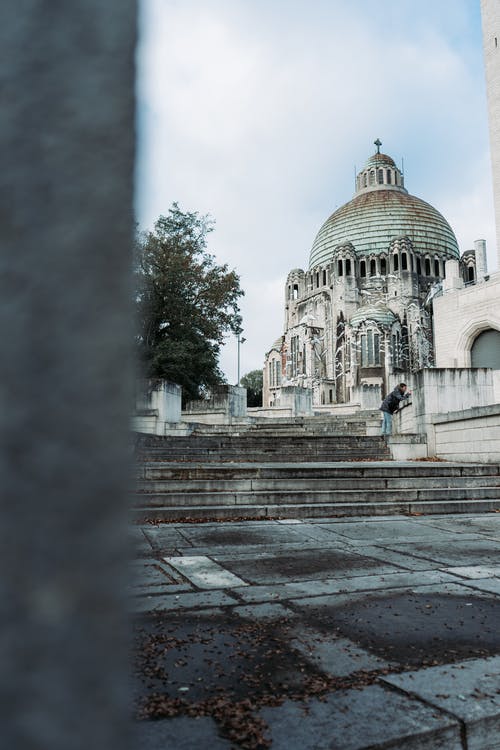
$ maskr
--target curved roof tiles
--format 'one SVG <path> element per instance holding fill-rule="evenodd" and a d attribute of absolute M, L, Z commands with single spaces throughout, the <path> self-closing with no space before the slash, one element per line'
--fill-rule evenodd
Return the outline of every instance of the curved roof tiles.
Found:
<path fill-rule="evenodd" d="M 385 327 L 390 327 L 397 320 L 397 316 L 388 307 L 380 305 L 367 305 L 359 308 L 352 316 L 349 323 L 354 327 L 357 327 L 367 320 L 373 321 Z"/>
<path fill-rule="evenodd" d="M 457 241 L 449 224 L 437 210 L 423 200 L 409 194 L 402 188 L 384 189 L 381 185 L 379 189 L 358 193 L 353 199 L 333 213 L 322 226 L 315 239 L 311 250 L 309 268 L 329 262 L 335 249 L 340 245 L 352 242 L 358 255 L 365 256 L 375 253 L 388 252 L 390 243 L 396 239 L 406 236 L 410 239 L 416 252 L 424 252 L 437 253 L 459 258 L 459 251 Z M 381 157 L 386 155 L 376 154 L 372 158 Z"/>

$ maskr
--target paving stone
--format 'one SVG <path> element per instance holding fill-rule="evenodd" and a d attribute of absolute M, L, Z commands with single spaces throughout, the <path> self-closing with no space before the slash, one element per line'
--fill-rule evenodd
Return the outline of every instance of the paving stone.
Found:
<path fill-rule="evenodd" d="M 150 586 L 166 586 L 179 582 L 179 575 L 174 575 L 155 560 L 148 559 L 142 561 L 138 564 L 133 565 L 131 577 L 132 586 L 135 587 L 139 586 L 144 588 Z"/>
<path fill-rule="evenodd" d="M 469 566 L 467 567 L 455 567 L 445 568 L 446 572 L 468 579 L 476 579 L 500 577 L 500 566 L 492 566 L 488 567 L 480 566 Z"/>
<path fill-rule="evenodd" d="M 235 593 L 246 601 L 260 601 L 285 600 L 300 597 L 313 597 L 351 592 L 391 589 L 398 587 L 405 588 L 417 586 L 433 585 L 444 582 L 454 582 L 453 576 L 441 571 L 411 572 L 404 571 L 382 575 L 360 576 L 312 581 L 303 584 L 295 583 L 287 583 L 264 586 L 251 586 L 244 590 L 236 589 Z"/>
<path fill-rule="evenodd" d="M 273 544 L 299 543 L 301 538 L 297 526 L 266 522 L 266 523 L 247 525 L 234 523 L 184 527 L 183 534 L 193 546 L 217 547 L 258 545 Z"/>
<path fill-rule="evenodd" d="M 178 556 L 174 557 L 165 557 L 164 561 L 179 572 L 193 584 L 198 587 L 204 589 L 215 589 L 228 588 L 248 585 L 247 583 L 206 556 Z"/>
<path fill-rule="evenodd" d="M 457 665 L 449 665 L 442 667 L 433 667 L 414 672 L 384 677 L 385 682 L 418 697 L 427 703 L 435 706 L 460 719 L 466 725 L 467 750 L 497 750 L 500 746 L 500 656 L 490 658 L 467 661 Z"/>
<path fill-rule="evenodd" d="M 355 548 L 358 553 L 382 562 L 391 564 L 400 568 L 408 570 L 421 571 L 431 570 L 436 568 L 436 562 L 420 558 L 412 555 L 412 548 L 409 543 L 406 549 L 401 548 L 401 551 L 395 551 L 392 549 L 388 549 L 382 545 L 378 546 L 365 546 L 365 543 L 360 542 Z"/>
<path fill-rule="evenodd" d="M 291 642 L 291 646 L 302 653 L 305 657 L 327 674 L 338 677 L 348 676 L 360 671 L 383 669 L 387 669 L 394 665 L 391 662 L 381 659 L 358 646 L 347 638 L 339 638 L 321 633 L 313 628 L 300 625 L 295 628 Z"/>
<path fill-rule="evenodd" d="M 296 613 L 277 603 L 263 603 L 263 604 L 240 606 L 233 609 L 234 613 L 244 619 L 249 619 L 253 621 L 270 619 L 295 618 L 297 617 Z"/>
<path fill-rule="evenodd" d="M 220 591 L 205 591 L 193 593 L 184 593 L 160 596 L 136 597 L 130 604 L 133 613 L 167 610 L 171 611 L 204 607 L 222 607 L 235 604 L 236 600 L 225 593 Z"/>
<path fill-rule="evenodd" d="M 500 580 L 496 579 L 480 579 L 468 580 L 463 582 L 464 586 L 484 592 L 488 592 L 494 594 L 500 595 Z"/>
<path fill-rule="evenodd" d="M 213 719 L 209 717 L 177 717 L 170 719 L 137 722 L 134 726 L 134 736 L 135 742 L 134 746 L 143 750 L 193 750 L 193 748 L 210 748 L 210 750 L 231 750 L 233 744 L 220 736 L 217 726 Z"/>
<path fill-rule="evenodd" d="M 443 662 L 498 653 L 500 649 L 500 601 L 495 597 L 465 586 L 449 584 L 414 587 L 410 590 L 398 589 L 297 599 L 289 601 L 291 606 L 304 612 L 304 621 L 325 632 L 348 638 L 363 648 L 384 658 L 406 665 L 428 664 L 432 661 Z"/>
<path fill-rule="evenodd" d="M 306 706 L 288 701 L 279 707 L 262 709 L 260 713 L 269 726 L 273 750 L 367 750 L 374 747 L 413 750 L 462 750 L 459 725 L 456 720 L 428 707 L 416 700 L 373 684 L 361 690 L 344 691 L 331 695 L 323 702 L 312 700 Z"/>
<path fill-rule="evenodd" d="M 456 538 L 449 541 L 438 541 L 429 544 L 418 542 L 411 544 L 411 554 L 443 565 L 457 567 L 470 565 L 471 560 L 480 565 L 495 565 L 498 561 L 498 545 L 492 540 L 481 539 L 464 541 Z M 406 552 L 405 548 L 395 544 L 389 544 L 386 548 L 399 552 Z"/>
<path fill-rule="evenodd" d="M 187 547 L 191 547 L 191 544 L 182 533 L 182 528 L 170 525 L 147 526 L 144 533 L 149 540 L 153 548 L 160 551 L 164 549 L 174 549 Z"/>
<path fill-rule="evenodd" d="M 350 577 L 354 575 L 361 575 L 371 571 L 381 575 L 399 571 L 394 566 L 386 565 L 365 556 L 350 552 L 329 549 L 307 550 L 294 550 L 293 554 L 287 550 L 283 550 L 279 553 L 273 555 L 269 554 L 243 559 L 239 555 L 232 558 L 217 556 L 217 560 L 224 560 L 227 565 L 235 574 L 252 583 L 275 583 L 291 581 L 312 580 L 323 578 Z"/>
<path fill-rule="evenodd" d="M 392 541 L 399 541 L 403 538 L 414 540 L 422 538 L 443 538 L 443 536 L 449 536 L 452 532 L 447 530 L 445 531 L 422 525 L 417 520 L 413 521 L 400 518 L 385 519 L 378 521 L 362 521 L 354 523 L 345 523 L 341 525 L 322 524 L 322 527 L 334 530 L 337 533 L 353 539 L 374 541 L 380 539 L 389 539 Z"/>

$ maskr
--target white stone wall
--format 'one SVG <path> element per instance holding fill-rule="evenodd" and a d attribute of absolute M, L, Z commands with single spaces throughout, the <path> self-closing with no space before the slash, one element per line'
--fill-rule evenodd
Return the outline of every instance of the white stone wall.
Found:
<path fill-rule="evenodd" d="M 137 382 L 136 393 L 136 411 L 140 412 L 147 411 L 155 411 L 157 417 L 161 422 L 174 423 L 178 423 L 181 419 L 181 407 L 182 389 L 180 385 L 163 380 L 156 381 L 152 380 L 142 380 Z"/>
<path fill-rule="evenodd" d="M 500 461 L 500 405 L 482 407 L 440 416 L 433 419 L 435 435 L 435 456 L 448 460 L 488 463 Z"/>
<path fill-rule="evenodd" d="M 483 330 L 494 328 L 500 331 L 500 273 L 495 273 L 486 282 L 455 291 L 449 291 L 440 297 L 434 299 L 434 334 L 436 354 L 436 367 L 441 368 L 462 368 L 471 366 L 470 350 L 475 339 Z"/>
<path fill-rule="evenodd" d="M 487 92 L 490 138 L 491 157 L 492 161 L 494 202 L 495 212 L 497 244 L 497 252 L 499 259 L 498 267 L 500 268 L 500 4 L 498 0 L 481 0 L 481 5 L 483 36 L 483 45 Z"/>
<path fill-rule="evenodd" d="M 293 416 L 308 416 L 312 415 L 312 390 L 308 388 L 303 388 L 291 386 L 281 388 L 280 402 L 280 406 L 286 408 L 290 408 Z"/>

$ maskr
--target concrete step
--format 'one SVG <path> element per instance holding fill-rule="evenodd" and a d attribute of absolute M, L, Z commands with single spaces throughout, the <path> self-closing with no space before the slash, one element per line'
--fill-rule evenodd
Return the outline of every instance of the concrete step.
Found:
<path fill-rule="evenodd" d="M 468 477 L 473 480 L 477 477 L 485 477 L 500 478 L 500 466 L 496 464 L 473 464 L 438 462 L 394 462 L 390 461 L 330 462 L 273 462 L 195 463 L 160 461 L 145 461 L 136 465 L 136 479 L 161 480 L 194 480 L 198 479 L 206 481 L 214 479 L 226 480 L 235 479 L 281 479 L 288 480 L 305 479 L 309 481 L 317 479 L 346 479 L 353 481 L 366 479 L 370 481 L 380 479 L 387 480 L 417 478 L 421 481 L 428 481 L 432 482 L 441 478 Z"/>
<path fill-rule="evenodd" d="M 353 517 L 379 515 L 406 515 L 491 512 L 500 509 L 500 500 L 468 499 L 470 500 L 441 500 L 430 503 L 414 502 L 384 502 L 375 506 L 371 503 L 331 503 L 254 506 L 256 505 L 211 506 L 141 507 L 132 509 L 132 516 L 134 521 L 165 521 L 172 522 L 190 519 L 202 521 L 212 520 L 287 518 Z"/>
<path fill-rule="evenodd" d="M 135 492 L 154 493 L 162 493 L 179 492 L 188 493 L 221 491 L 225 492 L 282 491 L 307 492 L 325 490 L 329 491 L 344 490 L 380 490 L 433 489 L 452 488 L 500 487 L 500 476 L 487 476 L 457 477 L 442 476 L 428 477 L 367 477 L 355 478 L 351 477 L 327 478 L 236 478 L 228 479 L 222 478 L 176 479 L 164 478 L 160 479 L 146 478 L 136 480 Z"/>
<path fill-rule="evenodd" d="M 500 500 L 500 488 L 496 486 L 491 487 L 460 487 L 428 489 L 408 488 L 390 490 L 386 489 L 374 490 L 327 490 L 287 491 L 283 490 L 269 491 L 235 491 L 173 492 L 154 493 L 144 492 L 136 492 L 134 506 L 146 505 L 150 507 L 160 506 L 173 507 L 178 505 L 193 506 L 217 505 L 221 506 L 236 505 L 269 505 L 343 503 L 370 503 L 374 505 L 389 502 L 433 502 L 439 500 L 467 500 L 471 498 L 475 500 L 485 499 Z"/>

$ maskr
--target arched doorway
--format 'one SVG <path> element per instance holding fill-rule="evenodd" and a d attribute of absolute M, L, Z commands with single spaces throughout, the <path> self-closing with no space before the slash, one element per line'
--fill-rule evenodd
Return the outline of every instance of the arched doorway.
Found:
<path fill-rule="evenodd" d="M 471 367 L 488 367 L 494 369 L 500 369 L 500 331 L 493 329 L 489 329 L 480 333 L 474 341 L 471 350 Z"/>

